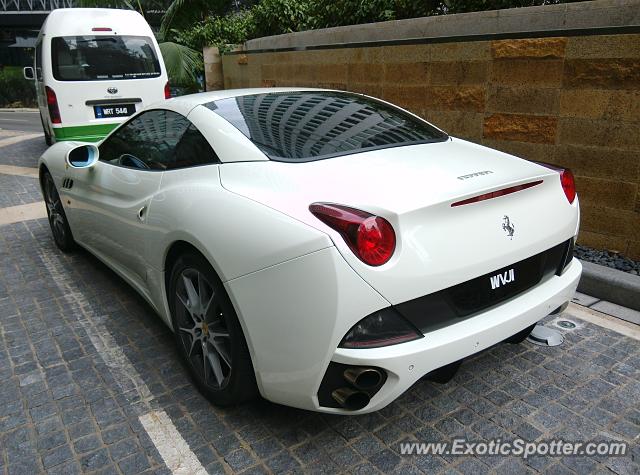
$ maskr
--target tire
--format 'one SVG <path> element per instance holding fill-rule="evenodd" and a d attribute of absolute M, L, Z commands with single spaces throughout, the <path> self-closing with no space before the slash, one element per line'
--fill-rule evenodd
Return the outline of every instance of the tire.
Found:
<path fill-rule="evenodd" d="M 64 210 L 61 199 L 58 193 L 51 175 L 48 171 L 45 171 L 42 180 L 42 190 L 47 210 L 47 214 L 50 226 L 56 246 L 63 252 L 69 252 L 73 250 L 77 247 Z"/>
<path fill-rule="evenodd" d="M 513 344 L 518 344 L 523 342 L 530 334 L 536 325 L 535 322 L 534 324 L 524 329 L 512 336 L 504 340 L 505 342 Z"/>
<path fill-rule="evenodd" d="M 235 405 L 255 398 L 258 393 L 253 367 L 245 338 L 233 306 L 218 276 L 204 257 L 195 253 L 186 253 L 177 259 L 171 270 L 168 299 L 177 346 L 191 376 L 202 394 L 214 404 L 220 406 Z"/>

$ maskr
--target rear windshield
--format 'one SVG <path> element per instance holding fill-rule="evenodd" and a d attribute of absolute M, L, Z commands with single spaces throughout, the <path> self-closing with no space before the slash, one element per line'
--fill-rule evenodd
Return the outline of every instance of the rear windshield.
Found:
<path fill-rule="evenodd" d="M 305 162 L 377 149 L 444 141 L 449 136 L 430 125 L 397 108 L 357 94 L 327 91 L 282 92 L 248 95 L 214 101 L 205 105 L 232 124 L 247 137 L 273 161 Z"/>
<path fill-rule="evenodd" d="M 82 81 L 136 79 L 159 77 L 161 73 L 159 64 L 151 38 L 140 36 L 114 36 L 78 36 L 56 37 L 52 38 L 52 66 L 54 78 L 61 81 Z"/>

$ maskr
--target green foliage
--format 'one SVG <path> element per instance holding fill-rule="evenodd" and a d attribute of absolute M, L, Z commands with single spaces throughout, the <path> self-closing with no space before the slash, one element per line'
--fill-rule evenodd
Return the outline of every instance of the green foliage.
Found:
<path fill-rule="evenodd" d="M 224 16 L 213 16 L 209 17 L 203 21 L 199 22 L 189 29 L 180 31 L 176 30 L 172 32 L 176 42 L 187 45 L 192 48 L 200 50 L 205 46 L 217 46 L 223 49 L 228 45 L 233 44 L 240 44 L 247 40 L 249 33 L 253 28 L 253 15 L 251 10 L 247 10 L 235 13 Z"/>
<path fill-rule="evenodd" d="M 251 8 L 238 13 L 233 13 L 223 16 L 217 15 L 209 16 L 189 28 L 171 31 L 176 42 L 198 49 L 208 45 L 215 45 L 224 48 L 225 45 L 242 43 L 248 39 L 300 31 L 308 29 L 374 22 L 431 15 L 443 12 L 443 3 L 439 0 L 262 0 Z M 173 0 L 175 2 L 188 0 Z"/>
<path fill-rule="evenodd" d="M 222 16 L 229 9 L 230 0 L 172 0 L 162 19 L 160 33 L 162 38 L 169 39 L 169 34 L 172 28 L 186 28 L 196 22 L 204 20 L 208 16 Z"/>
<path fill-rule="evenodd" d="M 172 42 L 164 42 L 159 44 L 171 85 L 181 86 L 192 89 L 197 82 L 197 75 L 203 68 L 201 53 L 186 46 Z"/>
<path fill-rule="evenodd" d="M 35 86 L 33 81 L 24 79 L 21 68 L 12 68 L 6 67 L 0 74 L 0 107 L 33 107 L 37 105 Z"/>
<path fill-rule="evenodd" d="M 251 38 L 275 35 L 299 31 L 306 29 L 308 20 L 312 14 L 311 9 L 314 2 L 311 0 L 263 0 L 253 7 L 251 11 L 253 15 L 253 27 L 249 33 Z"/>

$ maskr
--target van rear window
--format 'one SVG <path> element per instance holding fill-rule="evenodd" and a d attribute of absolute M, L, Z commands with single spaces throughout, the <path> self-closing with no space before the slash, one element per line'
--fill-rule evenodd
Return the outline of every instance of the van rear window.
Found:
<path fill-rule="evenodd" d="M 160 66 L 153 43 L 149 37 L 138 36 L 102 35 L 100 36 L 78 36 L 56 37 L 52 38 L 52 66 L 54 78 L 60 81 L 84 81 L 138 79 L 158 77 L 161 73 Z"/>

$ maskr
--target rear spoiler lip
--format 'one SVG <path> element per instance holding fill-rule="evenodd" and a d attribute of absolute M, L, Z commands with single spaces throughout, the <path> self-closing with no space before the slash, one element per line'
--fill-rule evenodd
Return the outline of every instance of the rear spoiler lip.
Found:
<path fill-rule="evenodd" d="M 450 207 L 456 207 L 495 198 L 520 191 L 540 185 L 545 180 L 537 180 L 535 181 L 513 186 L 482 194 L 476 196 L 452 203 Z"/>

